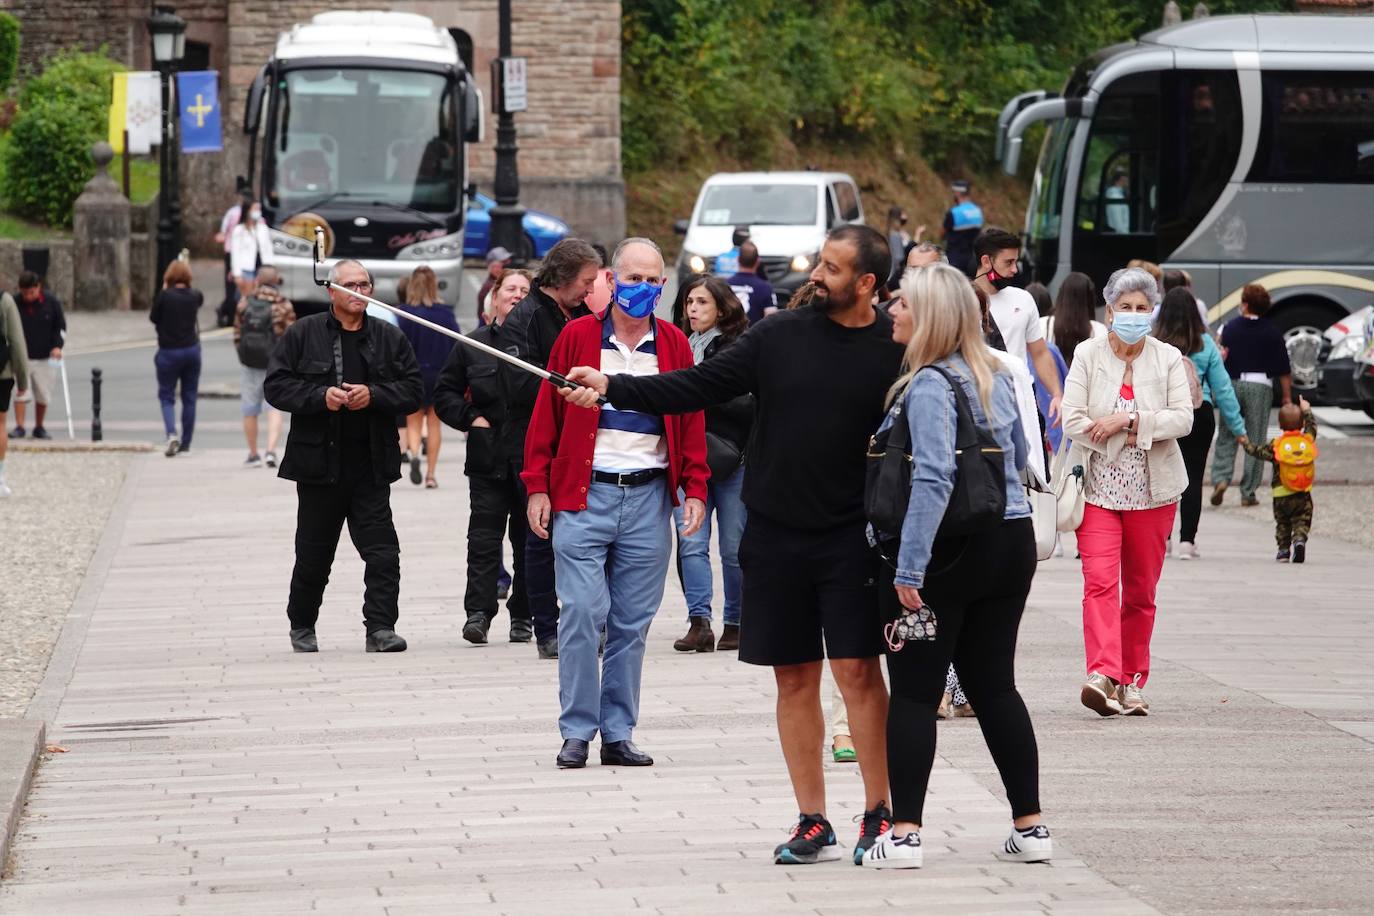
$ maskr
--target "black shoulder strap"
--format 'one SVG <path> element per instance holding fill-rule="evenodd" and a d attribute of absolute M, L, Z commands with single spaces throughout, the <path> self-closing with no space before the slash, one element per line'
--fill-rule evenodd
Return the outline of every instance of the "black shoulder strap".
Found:
<path fill-rule="evenodd" d="M 931 364 L 923 368 L 933 369 L 943 376 L 955 395 L 957 414 L 956 448 L 965 448 L 973 446 L 978 440 L 977 426 L 961 382 L 954 374 L 937 365 Z"/>

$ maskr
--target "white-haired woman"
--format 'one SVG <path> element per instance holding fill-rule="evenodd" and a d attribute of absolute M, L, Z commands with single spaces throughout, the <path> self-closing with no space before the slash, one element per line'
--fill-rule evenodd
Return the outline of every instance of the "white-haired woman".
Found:
<path fill-rule="evenodd" d="M 954 267 L 939 264 L 905 272 L 899 297 L 890 308 L 896 340 L 908 335 L 903 374 L 890 391 L 891 408 L 878 433 L 898 422 L 909 424 L 912 474 L 911 494 L 899 541 L 880 545 L 896 565 L 883 564 L 878 596 L 886 628 L 891 695 L 887 730 L 893 824 L 864 855 L 863 865 L 878 868 L 917 868 L 923 861 L 919 832 L 936 743 L 936 716 L 951 661 L 956 665 L 1008 794 L 1014 829 L 996 855 L 1012 861 L 1048 861 L 1052 850 L 1048 829 L 1042 824 L 1038 794 L 1038 754 L 1032 723 L 1014 682 L 1014 657 L 1018 629 L 1036 565 L 1030 506 L 1019 478 L 1028 453 L 1012 380 L 985 344 L 977 299 L 966 277 Z M 961 537 L 936 538 L 956 484 L 956 432 L 959 400 L 964 400 L 975 423 L 993 435 L 1002 454 L 1006 504 L 1001 522 Z"/>
<path fill-rule="evenodd" d="M 1077 535 L 1084 579 L 1083 607 L 1087 678 L 1080 695 L 1083 704 L 1101 715 L 1148 715 L 1149 707 L 1141 692 L 1149 676 L 1149 646 L 1156 612 L 1155 595 L 1178 502 L 1187 484 L 1187 472 L 1178 441 L 1189 433 L 1193 420 L 1192 398 L 1180 350 L 1150 336 L 1150 314 L 1160 300 L 1156 280 L 1142 268 L 1116 270 L 1104 289 L 1109 335 L 1080 343 L 1066 381 L 1063 403 L 1064 429 L 1073 444 L 1066 467 L 1083 466 L 1086 509 Z"/>

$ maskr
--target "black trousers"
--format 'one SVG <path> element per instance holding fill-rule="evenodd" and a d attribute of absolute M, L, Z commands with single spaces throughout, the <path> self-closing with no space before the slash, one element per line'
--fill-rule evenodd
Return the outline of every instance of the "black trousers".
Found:
<path fill-rule="evenodd" d="M 1217 425 L 1213 406 L 1206 401 L 1195 410 L 1193 425 L 1189 434 L 1178 441 L 1187 473 L 1187 485 L 1181 497 L 1180 510 L 1180 542 L 1194 543 L 1199 523 L 1202 500 L 1203 479 L 1206 469 L 1207 457 Z M 1222 434 L 1230 435 L 1229 429 Z"/>
<path fill-rule="evenodd" d="M 470 495 L 470 519 L 468 528 L 467 583 L 464 603 L 467 615 L 483 614 L 489 622 L 498 614 L 497 586 L 502 564 L 502 539 L 508 538 L 512 547 L 514 560 L 511 591 L 507 609 L 513 621 L 531 619 L 525 579 L 525 548 L 528 531 L 525 508 L 525 493 L 518 476 L 518 468 L 511 468 L 507 478 L 469 477 Z"/>
<path fill-rule="evenodd" d="M 1018 630 L 1037 561 L 1031 520 L 1017 519 L 969 538 L 936 543 L 921 595 L 937 620 L 934 640 L 909 640 L 897 651 L 886 649 L 891 691 L 887 728 L 893 820 L 920 823 L 936 746 L 936 711 L 944 692 L 948 667 L 952 660 L 1008 794 L 1014 818 L 1038 812 L 1038 751 L 1031 721 L 1014 681 L 1014 661 Z M 884 625 L 903 613 L 893 588 L 894 572 L 883 562 L 878 596 Z"/>
<path fill-rule="evenodd" d="M 376 484 L 365 461 L 362 469 L 341 483 L 326 485 L 298 484 L 298 513 L 295 543 L 296 559 L 291 581 L 288 611 L 292 629 L 315 627 L 342 528 L 346 522 L 355 548 L 365 563 L 363 616 L 367 633 L 396 627 L 400 582 L 399 545 L 389 503 L 390 486 Z"/>

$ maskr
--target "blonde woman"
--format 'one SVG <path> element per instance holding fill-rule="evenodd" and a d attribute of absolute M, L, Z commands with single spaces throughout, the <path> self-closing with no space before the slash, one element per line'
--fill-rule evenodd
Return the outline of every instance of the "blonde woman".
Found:
<path fill-rule="evenodd" d="M 423 480 L 426 488 L 432 489 L 438 486 L 435 475 L 442 438 L 442 428 L 434 409 L 434 394 L 442 368 L 455 344 L 452 339 L 408 320 L 401 328 L 414 350 L 424 384 L 424 397 L 420 409 L 406 417 L 406 451 L 409 455 L 411 483 L 421 485 L 421 437 L 425 437 L 427 468 Z M 407 279 L 404 310 L 455 332 L 459 330 L 452 307 L 439 301 L 436 274 L 428 265 L 421 265 Z"/>
<path fill-rule="evenodd" d="M 884 563 L 879 588 L 891 692 L 887 730 L 893 825 L 863 857 L 864 866 L 879 868 L 919 868 L 924 862 L 919 832 L 936 743 L 936 718 L 951 660 L 958 670 L 1012 805 L 1013 829 L 996 856 L 1008 861 L 1039 862 L 1051 858 L 1051 839 L 1039 812 L 1037 747 L 1031 720 L 1014 683 L 1014 658 L 1018 629 L 1036 565 L 1030 507 L 1019 477 L 1028 455 L 1012 380 L 985 344 L 977 298 L 966 277 L 952 266 L 934 265 L 907 272 L 890 311 L 896 340 L 908 335 L 902 374 L 889 393 L 891 407 L 878 432 L 900 421 L 909 425 L 913 474 L 909 506 L 898 542 L 882 544 L 884 555 L 897 557 L 896 568 Z M 959 538 L 935 538 L 956 483 L 957 397 L 956 384 L 976 424 L 993 435 L 1003 452 L 1006 497 L 1002 523 Z"/>

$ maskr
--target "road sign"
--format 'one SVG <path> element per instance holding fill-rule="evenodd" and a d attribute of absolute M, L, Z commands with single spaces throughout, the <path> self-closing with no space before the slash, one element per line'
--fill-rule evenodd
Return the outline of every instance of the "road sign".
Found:
<path fill-rule="evenodd" d="M 496 60 L 494 68 L 499 75 L 499 90 L 497 94 L 501 107 L 497 113 L 513 113 L 527 110 L 527 70 L 526 57 L 509 57 Z"/>

